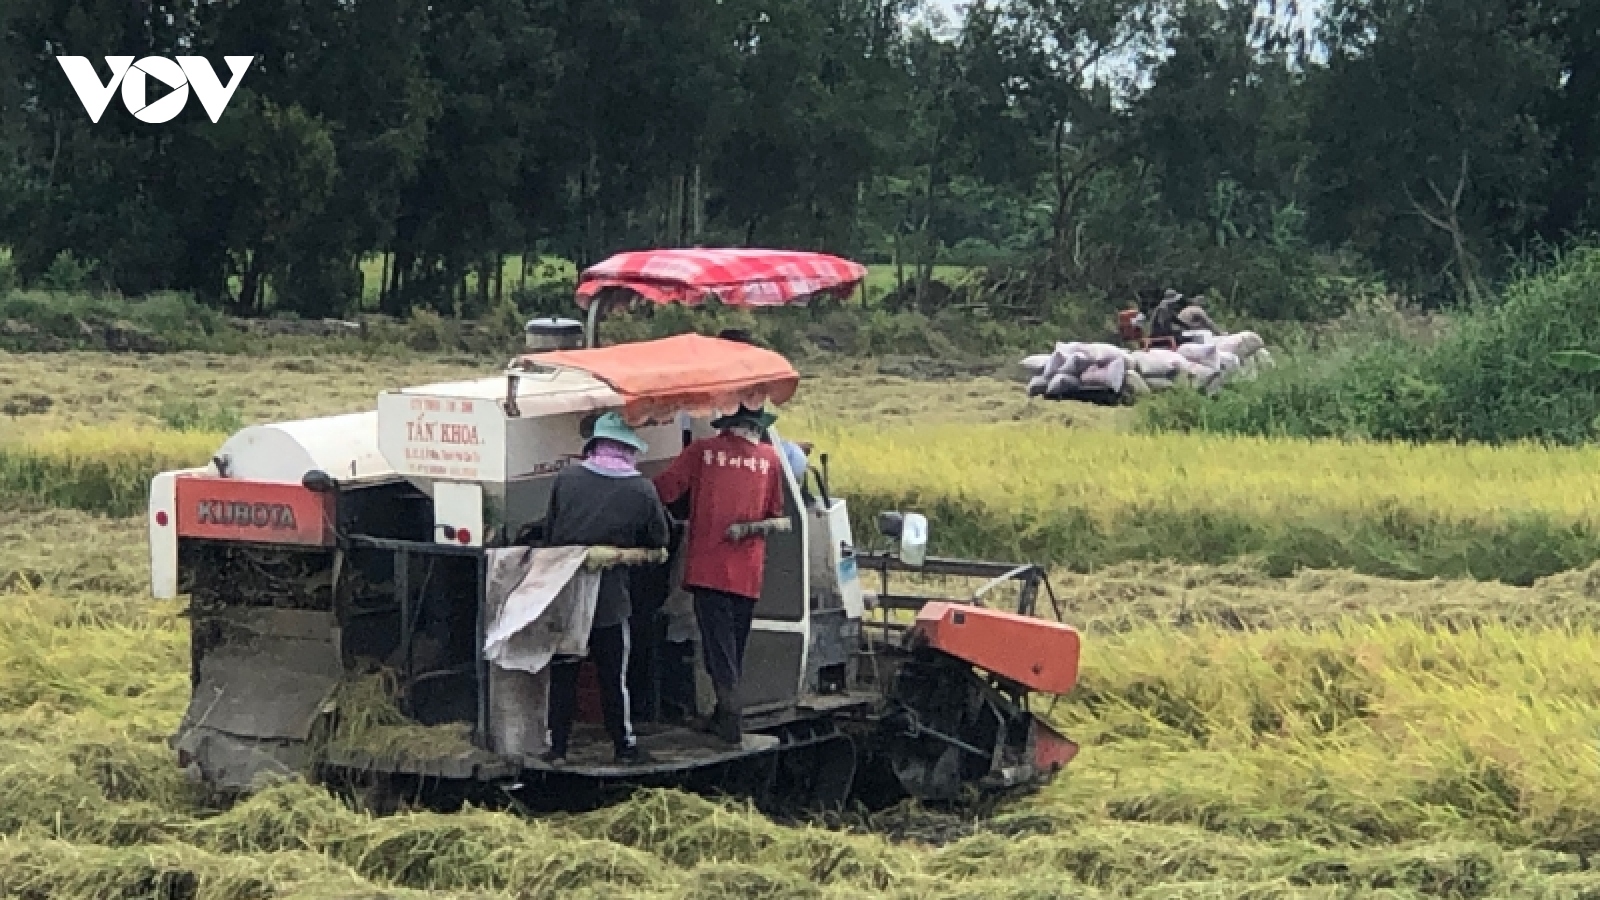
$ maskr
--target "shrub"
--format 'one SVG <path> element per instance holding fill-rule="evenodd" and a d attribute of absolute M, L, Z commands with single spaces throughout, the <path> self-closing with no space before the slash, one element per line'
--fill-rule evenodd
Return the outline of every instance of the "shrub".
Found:
<path fill-rule="evenodd" d="M 1547 270 L 1511 284 L 1498 304 L 1470 310 L 1458 317 L 1454 328 L 1434 343 L 1410 336 L 1342 342 L 1332 350 L 1298 354 L 1255 383 L 1235 385 L 1205 405 L 1183 395 L 1157 398 L 1144 409 L 1144 424 L 1151 428 L 1194 428 L 1235 433 L 1313 437 L 1358 437 L 1385 440 L 1499 442 L 1534 440 L 1576 445 L 1594 438 L 1600 413 L 1600 374 L 1573 373 L 1552 365 L 1549 357 L 1556 351 L 1585 348 L 1600 328 L 1600 305 L 1592 301 L 1600 289 L 1600 248 L 1586 248 L 1573 252 Z"/>

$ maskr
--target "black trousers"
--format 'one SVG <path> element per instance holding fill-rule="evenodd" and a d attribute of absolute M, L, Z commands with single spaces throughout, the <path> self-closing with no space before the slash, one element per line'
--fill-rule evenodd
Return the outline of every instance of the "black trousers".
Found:
<path fill-rule="evenodd" d="M 633 722 L 654 722 L 661 720 L 665 681 L 662 668 L 668 620 L 662 611 L 670 588 L 670 569 L 664 565 L 633 568 L 629 574 L 632 612 L 629 622 L 631 649 L 627 678 Z"/>
<path fill-rule="evenodd" d="M 692 642 L 662 642 L 659 657 L 660 720 L 671 723 L 687 722 L 694 718 L 696 710 L 695 681 Z"/>
<path fill-rule="evenodd" d="M 744 653 L 751 627 L 755 601 L 722 591 L 697 587 L 693 589 L 696 615 L 702 640 L 702 650 L 707 670 L 720 695 L 737 687 L 741 678 Z"/>
<path fill-rule="evenodd" d="M 589 641 L 589 656 L 596 665 L 601 696 L 602 711 L 607 732 L 617 750 L 634 744 L 627 679 L 630 638 L 628 625 L 625 621 L 619 625 L 591 630 Z M 563 659 L 552 663 L 548 715 L 552 750 L 558 755 L 566 755 L 577 704 L 577 693 L 580 659 Z"/>

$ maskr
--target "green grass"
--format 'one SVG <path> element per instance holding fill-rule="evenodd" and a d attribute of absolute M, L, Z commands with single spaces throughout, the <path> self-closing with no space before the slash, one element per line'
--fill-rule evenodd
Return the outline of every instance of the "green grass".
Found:
<path fill-rule="evenodd" d="M 895 267 L 888 264 L 869 265 L 864 290 L 851 297 L 851 304 L 861 304 L 864 292 L 867 305 L 876 305 L 887 295 L 895 290 L 897 283 Z M 578 268 L 570 261 L 552 256 L 544 256 L 530 268 L 526 281 L 529 287 L 575 280 Z M 383 269 L 383 254 L 373 254 L 363 259 L 361 265 L 363 281 L 363 308 L 376 309 Z M 522 283 L 522 255 L 510 255 L 503 262 L 501 278 L 508 291 Z M 968 266 L 934 266 L 934 278 L 953 287 L 972 271 Z M 476 290 L 478 276 L 474 273 L 467 275 L 468 291 Z M 915 271 L 909 267 L 905 272 L 908 280 L 915 278 Z"/>
<path fill-rule="evenodd" d="M 897 288 L 897 271 L 893 265 L 886 264 L 869 265 L 863 292 L 868 305 L 876 305 Z M 939 265 L 933 267 L 933 278 L 951 287 L 955 286 L 965 279 L 972 271 L 971 267 Z M 906 267 L 905 278 L 908 283 L 915 281 L 916 273 L 914 267 Z M 859 292 L 851 301 L 859 304 L 863 299 Z"/>
<path fill-rule="evenodd" d="M 1600 328 L 1600 308 L 1593 300 L 1600 288 L 1600 247 L 1579 247 L 1545 269 L 1516 280 L 1480 308 L 1457 311 L 1442 334 L 1430 337 L 1396 329 L 1387 333 L 1375 329 L 1332 347 L 1285 355 L 1283 364 L 1254 383 L 1234 385 L 1209 402 L 1176 391 L 1163 394 L 1144 406 L 1147 426 L 1153 429 L 1193 429 L 1258 435 L 1494 443 L 1534 440 L 1563 444 L 1586 444 L 1600 436 L 1600 374 L 1571 372 L 1551 363 L 1556 351 L 1593 349 L 1593 336 Z"/>
<path fill-rule="evenodd" d="M 543 284 L 551 284 L 576 280 L 577 269 L 571 262 L 554 256 L 542 256 L 529 267 L 525 284 L 531 288 Z M 369 310 L 377 309 L 381 289 L 385 254 L 371 254 L 361 260 L 362 286 L 362 307 Z M 502 260 L 501 281 L 505 291 L 514 290 L 523 284 L 523 254 L 513 254 Z M 468 292 L 477 291 L 478 277 L 476 271 L 466 277 Z"/>
<path fill-rule="evenodd" d="M 851 303 L 862 303 L 863 292 L 868 305 L 875 305 L 897 288 L 896 269 L 890 264 L 867 265 L 868 274 L 863 291 L 852 297 Z M 574 280 L 577 274 L 577 267 L 568 260 L 546 255 L 532 266 L 527 277 L 528 287 Z M 363 281 L 363 307 L 369 309 L 376 308 L 383 269 L 383 255 L 373 254 L 363 259 L 361 265 Z M 503 262 L 501 278 L 508 291 L 522 283 L 522 255 L 510 255 Z M 941 265 L 934 267 L 934 278 L 952 287 L 972 272 L 969 267 Z M 478 276 L 474 273 L 467 275 L 468 291 L 476 290 Z M 915 279 L 915 269 L 908 268 L 905 275 L 908 280 Z"/>

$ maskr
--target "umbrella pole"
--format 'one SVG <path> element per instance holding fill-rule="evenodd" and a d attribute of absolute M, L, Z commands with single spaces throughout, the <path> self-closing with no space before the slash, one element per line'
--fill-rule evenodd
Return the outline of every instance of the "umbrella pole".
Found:
<path fill-rule="evenodd" d="M 590 299 L 590 304 L 585 331 L 585 348 L 591 348 L 597 347 L 597 329 L 600 309 L 602 305 L 600 297 L 596 295 Z"/>

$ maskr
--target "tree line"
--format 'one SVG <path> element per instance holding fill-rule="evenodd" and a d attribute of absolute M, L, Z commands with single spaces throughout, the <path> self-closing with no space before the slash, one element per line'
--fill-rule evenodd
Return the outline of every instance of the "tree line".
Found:
<path fill-rule="evenodd" d="M 1600 178 L 1600 4 L 1578 0 L 1331 0 L 1316 12 L 1236 0 L 975 0 L 951 23 L 917 0 L 9 0 L 0 6 L 0 238 L 22 279 L 38 279 L 71 252 L 103 287 L 130 294 L 177 289 L 237 314 L 343 315 L 360 304 L 363 257 L 385 254 L 378 302 L 390 314 L 421 307 L 472 314 L 506 298 L 502 260 L 550 254 L 587 264 L 621 248 L 736 244 L 821 249 L 896 268 L 912 301 L 926 295 L 935 264 L 986 265 L 995 291 L 1124 303 L 1169 285 L 1219 295 L 1238 310 L 1268 317 L 1315 318 L 1336 313 L 1356 289 L 1388 288 L 1438 304 L 1478 298 L 1527 259 L 1593 229 Z M 106 55 L 191 55 L 255 57 L 225 115 L 213 124 L 196 103 L 167 125 L 141 124 L 114 100 L 98 124 L 90 121 L 54 57 Z"/>

